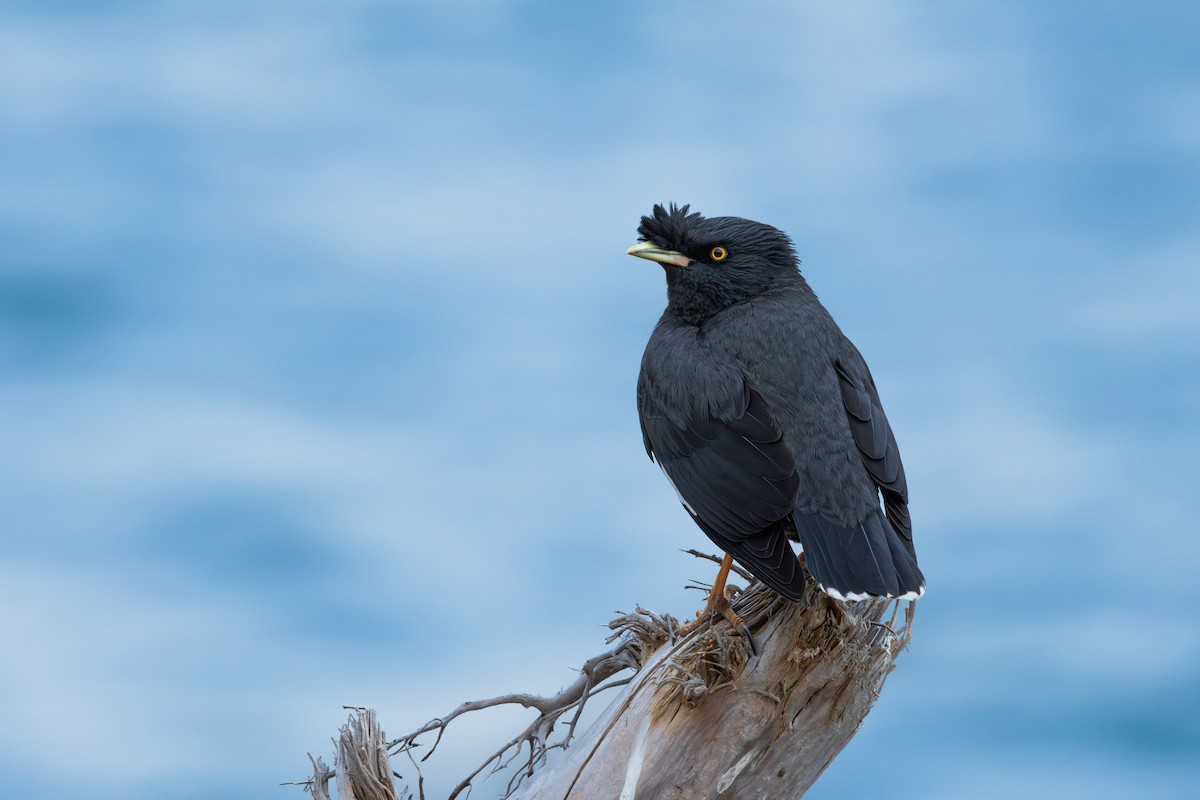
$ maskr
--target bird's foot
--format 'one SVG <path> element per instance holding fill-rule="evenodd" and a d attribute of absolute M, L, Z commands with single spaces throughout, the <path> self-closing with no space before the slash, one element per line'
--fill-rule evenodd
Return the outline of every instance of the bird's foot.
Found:
<path fill-rule="evenodd" d="M 725 618 L 735 630 L 740 631 L 746 639 L 751 653 L 757 656 L 758 647 L 745 621 L 734 612 L 730 603 L 730 597 L 733 587 L 726 586 L 723 592 L 711 595 L 705 607 L 697 616 L 695 620 L 681 628 L 681 633 L 686 636 L 712 620 L 719 614 Z"/>

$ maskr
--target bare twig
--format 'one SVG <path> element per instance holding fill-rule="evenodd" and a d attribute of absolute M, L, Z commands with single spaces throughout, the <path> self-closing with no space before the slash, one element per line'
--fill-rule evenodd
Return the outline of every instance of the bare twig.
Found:
<path fill-rule="evenodd" d="M 681 552 L 700 558 L 712 561 L 720 565 L 724 559 L 722 557 L 692 549 L 681 550 Z M 751 574 L 735 562 L 730 568 L 745 580 L 751 582 L 755 580 Z"/>
<path fill-rule="evenodd" d="M 312 777 L 305 781 L 298 781 L 282 783 L 281 785 L 298 785 L 303 787 L 305 792 L 310 793 L 314 800 L 330 800 L 328 785 L 336 774 L 335 770 L 330 770 L 320 756 L 314 759 L 310 752 L 308 756 L 313 768 Z"/>
<path fill-rule="evenodd" d="M 528 754 L 518 772 L 510 780 L 506 796 L 514 791 L 546 758 L 552 750 L 566 748 L 575 735 L 578 722 L 586 703 L 597 694 L 628 683 L 628 679 L 609 681 L 611 677 L 624 670 L 637 670 L 650 652 L 663 642 L 675 636 L 680 625 L 672 616 L 655 614 L 638 607 L 635 613 L 622 615 L 608 626 L 616 631 L 607 641 L 619 640 L 611 649 L 586 661 L 577 679 L 554 696 L 541 696 L 524 693 L 514 693 L 463 703 L 444 716 L 430 721 L 415 731 L 390 742 L 387 749 L 393 754 L 408 753 L 419 745 L 418 739 L 424 735 L 437 732 L 433 744 L 419 761 L 425 761 L 432 755 L 450 723 L 464 714 L 505 705 L 516 705 L 537 710 L 539 714 L 526 728 L 502 745 L 456 786 L 450 796 L 452 800 L 469 788 L 477 777 L 491 766 L 490 775 L 510 765 L 528 746 Z M 556 741 L 550 741 L 556 724 L 565 713 L 573 711 L 565 734 Z"/>

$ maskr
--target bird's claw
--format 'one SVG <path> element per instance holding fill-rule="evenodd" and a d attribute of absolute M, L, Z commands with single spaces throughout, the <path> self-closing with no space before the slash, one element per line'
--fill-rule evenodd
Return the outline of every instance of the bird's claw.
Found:
<path fill-rule="evenodd" d="M 730 601 L 731 587 L 726 587 L 724 592 L 710 596 L 709 601 L 693 622 L 683 627 L 680 631 L 685 635 L 690 634 L 706 622 L 711 622 L 715 616 L 719 614 L 725 618 L 735 630 L 739 631 L 745 638 L 752 655 L 758 655 L 759 651 L 757 644 L 746 622 L 733 611 Z"/>
<path fill-rule="evenodd" d="M 756 657 L 759 653 L 757 644 L 746 622 L 734 612 L 729 601 L 732 587 L 727 586 L 725 590 L 713 604 L 715 610 L 720 612 L 736 631 L 740 631 L 745 638 L 751 654 Z"/>

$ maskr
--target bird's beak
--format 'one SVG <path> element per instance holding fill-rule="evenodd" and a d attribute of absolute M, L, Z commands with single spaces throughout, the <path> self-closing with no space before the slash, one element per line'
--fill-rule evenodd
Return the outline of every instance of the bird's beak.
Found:
<path fill-rule="evenodd" d="M 666 264 L 683 267 L 688 266 L 691 261 L 689 257 L 679 252 L 660 248 L 652 242 L 647 241 L 636 244 L 626 250 L 626 254 Z"/>

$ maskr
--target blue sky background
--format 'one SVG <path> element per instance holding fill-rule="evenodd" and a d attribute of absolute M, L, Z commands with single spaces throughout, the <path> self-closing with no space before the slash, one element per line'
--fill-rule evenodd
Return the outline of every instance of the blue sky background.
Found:
<path fill-rule="evenodd" d="M 793 234 L 809 280 L 870 361 L 907 460 L 920 558 L 930 584 L 912 644 L 861 732 L 808 796 L 814 798 L 1194 798 L 1200 788 L 1200 627 L 1195 620 L 1200 377 L 1200 10 L 1190 2 L 1027 2 L 527 3 L 274 0 L 92 3 L 8 0 L 0 9 L 0 617 L 0 766 L 14 798 L 298 798 L 308 752 L 325 753 L 348 704 L 377 706 L 388 734 L 399 735 L 466 699 L 515 690 L 554 692 L 602 645 L 605 621 L 636 603 L 684 615 L 700 604 L 682 585 L 711 571 L 677 550 L 705 543 L 641 448 L 632 391 L 642 348 L 665 300 L 660 269 L 624 256 L 640 216 L 659 200 L 768 221 Z M 453 729 L 427 786 L 440 792 L 526 717 L 499 711 Z"/>

